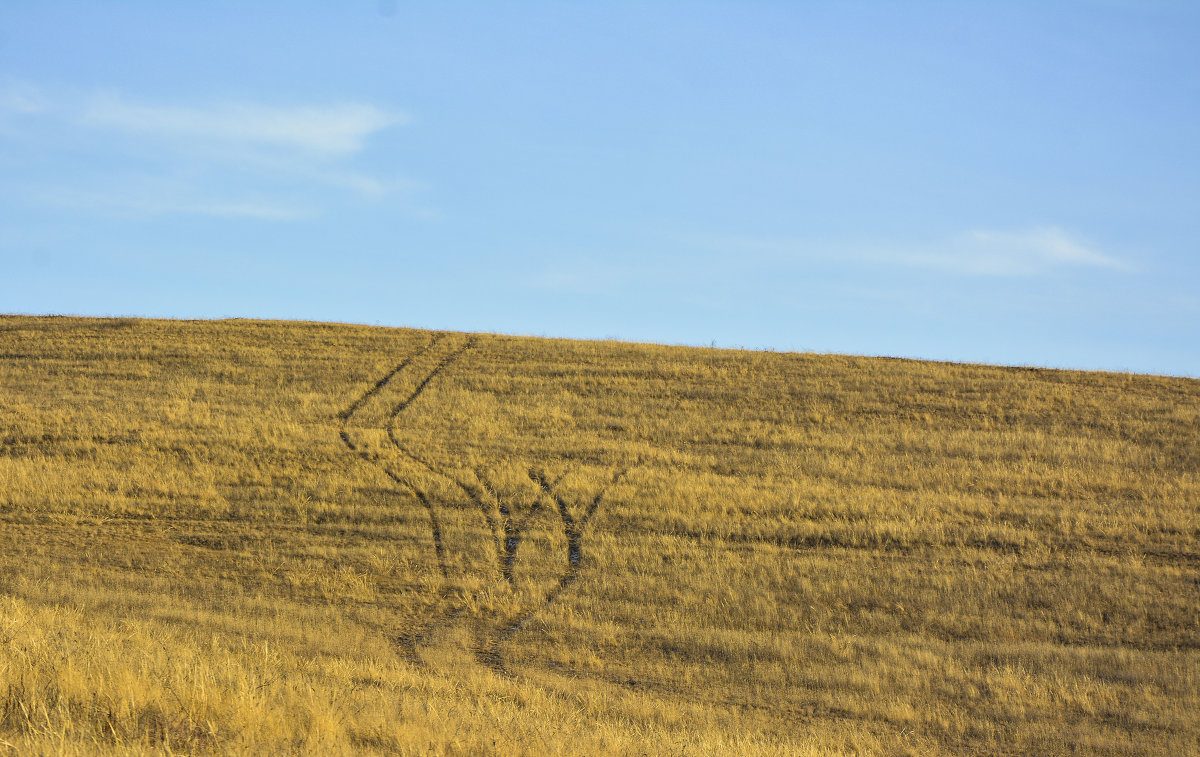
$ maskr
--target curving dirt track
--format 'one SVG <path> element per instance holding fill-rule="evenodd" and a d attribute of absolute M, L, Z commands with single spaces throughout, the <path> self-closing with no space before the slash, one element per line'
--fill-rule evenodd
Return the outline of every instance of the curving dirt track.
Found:
<path fill-rule="evenodd" d="M 351 424 L 367 405 L 383 398 L 383 394 L 407 369 L 440 353 L 436 363 L 424 370 L 411 389 L 391 404 L 383 419 L 388 446 L 397 454 L 460 491 L 479 512 L 488 534 L 500 585 L 514 590 L 516 558 L 523 536 L 532 522 L 546 509 L 543 503 L 552 504 L 562 528 L 567 546 L 562 572 L 550 590 L 539 601 L 506 616 L 471 617 L 475 642 L 472 651 L 477 660 L 499 674 L 510 675 L 500 652 L 501 645 L 525 626 L 575 581 L 585 564 L 583 542 L 589 524 L 608 491 L 628 473 L 628 468 L 617 472 L 588 499 L 582 513 L 577 516 L 559 488 L 569 471 L 552 480 L 541 467 L 528 466 L 528 477 L 539 493 L 529 510 L 518 517 L 493 484 L 483 466 L 474 469 L 475 483 L 459 476 L 418 455 L 404 445 L 397 431 L 406 410 L 419 399 L 430 384 L 452 364 L 476 345 L 474 336 L 461 341 L 440 333 L 395 366 L 340 413 L 340 439 L 350 453 L 372 465 L 398 487 L 396 494 L 407 489 L 427 513 L 434 550 L 444 588 L 450 577 L 439 507 L 453 504 L 436 502 L 432 493 L 351 437 Z M 418 651 L 436 633 L 461 619 L 467 604 L 443 608 L 417 627 L 405 629 L 393 637 L 406 660 L 415 665 L 425 666 Z"/>
<path fill-rule="evenodd" d="M 558 486 L 567 473 L 552 482 L 540 471 L 530 468 L 529 477 L 542 491 L 544 497 L 549 498 L 555 503 L 567 540 L 567 565 L 556 583 L 541 602 L 494 628 L 491 633 L 481 638 L 477 652 L 480 661 L 502 674 L 509 674 L 500 652 L 500 646 L 528 624 L 543 610 L 550 605 L 577 579 L 584 563 L 582 540 L 589 522 L 609 489 L 625 476 L 629 469 L 619 471 L 593 495 L 583 518 L 576 519 L 571 513 L 571 507 L 558 492 Z"/>

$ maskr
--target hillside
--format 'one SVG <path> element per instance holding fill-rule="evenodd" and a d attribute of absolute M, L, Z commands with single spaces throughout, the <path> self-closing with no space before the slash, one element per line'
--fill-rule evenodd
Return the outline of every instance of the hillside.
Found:
<path fill-rule="evenodd" d="M 1148 376 L 527 338 L 311 323 L 54 318 L 0 317 L 0 744 L 20 753 L 568 753 L 754 754 L 1197 753 L 1200 742 L 1200 380 Z"/>

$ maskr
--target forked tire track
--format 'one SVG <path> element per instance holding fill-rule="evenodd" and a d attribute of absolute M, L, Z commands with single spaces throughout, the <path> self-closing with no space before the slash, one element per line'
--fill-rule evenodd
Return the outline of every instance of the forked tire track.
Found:
<path fill-rule="evenodd" d="M 568 539 L 568 567 L 540 604 L 522 614 L 515 620 L 497 630 L 488 638 L 481 640 L 475 653 L 480 662 L 502 675 L 511 676 L 505 665 L 499 648 L 502 644 L 527 625 L 536 615 L 554 602 L 577 578 L 583 565 L 582 540 L 589 522 L 598 509 L 601 501 L 609 490 L 628 474 L 629 468 L 624 468 L 616 473 L 609 482 L 605 483 L 594 496 L 584 516 L 578 520 L 572 516 L 568 505 L 557 492 L 557 487 L 567 474 L 563 474 L 553 481 L 549 481 L 543 472 L 530 469 L 528 475 L 544 494 L 555 502 Z"/>
<path fill-rule="evenodd" d="M 475 345 L 476 339 L 471 336 L 464 345 L 441 360 L 409 396 L 394 406 L 387 420 L 387 436 L 392 446 L 399 452 L 432 473 L 453 483 L 461 490 L 480 508 L 488 528 L 502 573 L 503 569 L 502 549 L 496 519 L 478 491 L 460 479 L 435 466 L 414 453 L 402 444 L 396 434 L 397 419 L 420 395 L 432 380 L 453 361 Z"/>
<path fill-rule="evenodd" d="M 410 406 L 435 376 L 454 360 L 473 346 L 476 340 L 472 337 L 463 346 L 440 361 L 429 374 L 408 397 L 395 405 L 388 419 L 387 430 L 389 441 L 399 452 L 429 471 L 451 482 L 467 495 L 480 509 L 492 539 L 497 564 L 502 576 L 510 585 L 514 585 L 513 567 L 521 536 L 530 519 L 541 510 L 540 498 L 529 513 L 514 525 L 510 513 L 481 469 L 477 468 L 475 472 L 481 488 L 477 488 L 423 459 L 404 446 L 396 435 L 397 421 L 402 412 Z M 495 509 L 500 515 L 499 524 L 484 496 L 485 492 L 495 503 Z M 563 473 L 552 485 L 557 485 L 567 473 Z"/>
<path fill-rule="evenodd" d="M 504 541 L 502 545 L 498 545 L 501 571 L 502 576 L 512 587 L 514 583 L 513 569 L 520 540 L 521 530 L 520 525 L 513 523 L 510 510 L 491 483 L 481 467 L 477 467 L 475 471 L 476 477 L 482 488 L 492 499 L 496 504 L 496 509 L 499 514 L 504 536 Z"/>
<path fill-rule="evenodd" d="M 530 521 L 542 511 L 542 498 L 538 497 L 527 513 L 519 520 L 514 520 L 512 512 L 489 479 L 482 467 L 477 467 L 474 472 L 480 486 L 477 488 L 464 481 L 443 472 L 441 474 L 452 481 L 470 497 L 480 508 L 487 524 L 493 535 L 493 541 L 501 574 L 504 579 L 511 587 L 515 585 L 515 578 L 513 572 L 516 557 L 522 536 Z M 492 512 L 492 508 L 488 503 L 488 497 L 494 504 L 494 508 L 500 517 L 498 522 Z M 435 468 L 419 460 L 431 470 L 438 472 Z M 554 482 L 561 480 L 562 476 Z"/>
<path fill-rule="evenodd" d="M 628 467 L 615 474 L 611 481 L 603 486 L 593 499 L 585 514 L 577 520 L 571 513 L 569 504 L 556 492 L 557 486 L 563 477 L 552 483 L 548 481 L 543 472 L 532 468 L 527 472 L 530 478 L 556 505 L 568 543 L 568 561 L 571 566 L 579 567 L 583 559 L 582 540 L 586 527 L 598 508 L 600 502 L 607 490 L 628 473 Z"/>
<path fill-rule="evenodd" d="M 582 559 L 582 534 L 565 501 L 558 495 L 546 479 L 543 473 L 532 468 L 528 472 L 529 477 L 555 504 L 562 523 L 568 546 L 568 562 L 570 566 L 578 566 Z"/>
<path fill-rule="evenodd" d="M 431 535 L 440 574 L 444 582 L 449 579 L 441 524 L 434 506 L 425 492 L 356 445 L 349 435 L 349 422 L 357 411 L 370 399 L 381 391 L 403 370 L 430 351 L 443 339 L 443 335 L 438 334 L 422 347 L 399 363 L 340 414 L 342 422 L 339 437 L 349 451 L 378 469 L 397 485 L 411 492 L 421 504 L 429 518 Z M 400 648 L 405 659 L 412 664 L 419 666 L 425 665 L 417 653 L 419 644 L 443 622 L 439 617 L 417 629 L 396 635 L 393 640 Z M 392 423 L 400 411 L 412 404 L 431 382 L 450 362 L 473 344 L 474 340 L 470 339 L 465 345 L 439 362 L 408 397 L 393 410 L 388 419 L 388 436 L 396 443 Z"/>
<path fill-rule="evenodd" d="M 354 444 L 349 435 L 349 421 L 366 401 L 382 390 L 391 380 L 414 361 L 418 359 L 435 347 L 442 339 L 444 335 L 436 334 L 421 348 L 408 356 L 379 380 L 345 410 L 341 414 L 340 438 L 348 450 L 380 470 L 394 482 L 412 492 L 422 504 L 429 518 L 432 538 L 440 573 L 445 580 L 448 576 L 448 570 L 446 566 L 441 527 L 435 511 L 427 497 L 408 481 L 397 474 Z"/>
<path fill-rule="evenodd" d="M 451 481 L 471 497 L 471 492 L 463 483 L 417 455 L 403 445 L 396 434 L 397 421 L 401 414 L 416 401 L 434 379 L 451 363 L 476 344 L 475 337 L 469 337 L 463 345 L 445 356 L 428 372 L 411 393 L 393 407 L 386 420 L 386 433 L 391 446 L 403 455 L 435 475 Z M 418 667 L 427 667 L 417 651 L 435 632 L 449 625 L 462 615 L 467 607 L 461 606 L 448 613 L 437 615 L 418 628 L 397 636 L 393 639 L 401 649 L 406 661 Z M 435 544 L 444 581 L 448 580 L 441 533 L 434 506 L 425 493 L 419 490 L 410 482 L 401 479 L 385 467 L 384 472 L 397 481 L 405 484 L 419 499 L 429 514 L 432 526 L 435 530 Z M 485 509 L 484 513 L 498 552 L 499 544 L 493 519 Z"/>
<path fill-rule="evenodd" d="M 542 601 L 500 626 L 486 624 L 479 618 L 474 625 L 474 655 L 481 664 L 506 677 L 511 677 L 500 653 L 500 646 L 558 598 L 576 579 L 584 563 L 583 542 L 587 527 L 607 492 L 628 473 L 629 467 L 619 471 L 596 492 L 584 514 L 577 519 L 557 489 L 570 470 L 551 481 L 541 470 L 529 468 L 526 473 L 541 493 L 523 516 L 517 521 L 481 468 L 475 470 L 478 488 L 427 461 L 404 446 L 396 432 L 399 418 L 422 394 L 436 377 L 477 342 L 470 336 L 465 343 L 440 359 L 408 395 L 393 406 L 385 421 L 387 440 L 396 451 L 429 472 L 454 484 L 480 509 L 489 531 L 500 576 L 511 587 L 515 587 L 514 565 L 522 535 L 531 521 L 543 510 L 543 502 L 548 500 L 554 504 L 567 540 L 567 568 Z M 442 582 L 449 580 L 442 528 L 436 509 L 427 492 L 354 443 L 349 431 L 349 422 L 366 402 L 383 390 L 396 376 L 444 340 L 440 333 L 392 369 L 340 414 L 340 438 L 349 451 L 377 468 L 398 486 L 411 492 L 426 510 Z M 406 661 L 415 666 L 428 667 L 417 651 L 436 631 L 449 625 L 461 617 L 468 607 L 464 604 L 447 613 L 436 613 L 435 617 L 416 628 L 410 628 L 392 638 Z"/>

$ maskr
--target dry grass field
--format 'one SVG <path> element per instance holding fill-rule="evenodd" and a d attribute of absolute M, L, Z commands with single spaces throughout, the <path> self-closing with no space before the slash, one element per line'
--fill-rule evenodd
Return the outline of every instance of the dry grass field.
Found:
<path fill-rule="evenodd" d="M 510 337 L 309 323 L 8 317 L 0 317 L 0 749 L 21 754 L 1063 754 L 1200 754 L 1200 381 L 1165 377 Z"/>

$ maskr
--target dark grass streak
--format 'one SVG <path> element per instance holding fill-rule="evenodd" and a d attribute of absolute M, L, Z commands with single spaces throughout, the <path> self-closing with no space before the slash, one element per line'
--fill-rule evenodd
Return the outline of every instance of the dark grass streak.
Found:
<path fill-rule="evenodd" d="M 434 336 L 428 343 L 399 363 L 340 414 L 341 421 L 340 438 L 349 451 L 379 470 L 400 487 L 409 491 L 415 496 L 427 513 L 438 566 L 443 582 L 449 579 L 442 529 L 436 510 L 426 493 L 414 484 L 368 454 L 352 442 L 348 427 L 351 419 L 364 403 L 388 385 L 392 379 L 411 364 L 434 348 L 443 339 L 441 334 Z M 404 658 L 413 665 L 423 665 L 416 648 L 442 621 L 436 619 L 416 629 L 409 629 L 394 636 L 393 641 L 401 648 Z M 474 342 L 472 338 L 466 345 L 438 363 L 409 396 L 393 410 L 389 418 L 388 433 L 392 441 L 396 442 L 392 426 L 400 411 L 412 404 L 434 378 L 454 358 L 460 355 Z"/>
<path fill-rule="evenodd" d="M 441 526 L 434 509 L 426 494 L 411 483 L 371 457 L 364 451 L 357 448 L 350 439 L 347 431 L 343 430 L 340 435 L 343 442 L 349 450 L 384 473 L 395 483 L 413 493 L 424 507 L 430 520 L 432 536 L 440 571 L 444 580 L 449 577 L 445 560 Z"/>
<path fill-rule="evenodd" d="M 410 395 L 393 407 L 387 422 L 387 435 L 390 443 L 400 453 L 430 472 L 453 483 L 461 490 L 480 508 L 491 535 L 498 564 L 503 574 L 504 563 L 498 528 L 495 517 L 481 495 L 480 491 L 474 487 L 417 455 L 403 445 L 396 434 L 398 418 L 420 395 L 434 378 L 452 362 L 472 347 L 475 343 L 475 338 L 470 338 L 462 347 L 448 355 L 438 363 Z"/>
<path fill-rule="evenodd" d="M 604 485 L 594 497 L 584 515 L 578 521 L 571 513 L 569 504 L 557 493 L 557 487 L 565 475 L 552 482 L 548 480 L 543 472 L 531 468 L 528 472 L 529 477 L 556 505 L 568 543 L 568 564 L 576 569 L 581 565 L 583 557 L 582 546 L 582 538 L 587 525 L 597 510 L 601 500 L 608 489 L 623 477 L 629 469 L 620 470 L 608 484 Z"/>
<path fill-rule="evenodd" d="M 379 380 L 340 414 L 344 430 L 349 420 L 362 404 L 384 388 L 397 374 L 418 358 L 430 350 L 442 339 L 442 335 L 438 334 L 433 337 L 426 345 L 406 358 Z"/>
<path fill-rule="evenodd" d="M 519 544 L 523 524 L 528 521 L 529 515 L 519 525 L 513 522 L 510 508 L 499 495 L 481 467 L 475 469 L 476 477 L 482 488 L 495 503 L 500 516 L 504 534 L 504 540 L 501 550 L 501 573 L 511 587 L 514 583 L 513 569 Z M 533 509 L 540 509 L 540 497 Z"/>
<path fill-rule="evenodd" d="M 396 433 L 400 417 L 450 364 L 475 345 L 475 338 L 469 338 L 464 344 L 441 359 L 404 399 L 394 405 L 386 420 L 386 433 L 391 446 L 398 452 L 432 474 L 453 483 L 478 507 L 487 525 L 500 575 L 510 588 L 515 586 L 514 567 L 522 536 L 529 524 L 542 511 L 544 500 L 552 502 L 562 523 L 568 546 L 567 568 L 542 601 L 502 625 L 482 622 L 475 624 L 474 654 L 478 661 L 499 674 L 511 677 L 500 654 L 500 646 L 528 623 L 575 581 L 584 563 L 582 543 L 587 527 L 608 490 L 625 476 L 629 469 L 620 470 L 595 494 L 583 515 L 577 519 L 557 489 L 571 469 L 552 480 L 541 470 L 530 468 L 526 473 L 542 494 L 518 521 L 481 468 L 475 470 L 478 487 L 437 466 L 406 448 Z M 440 573 L 444 582 L 449 580 L 442 529 L 435 506 L 427 492 L 354 444 L 349 433 L 349 421 L 365 402 L 385 388 L 398 374 L 441 342 L 443 335 L 437 335 L 430 342 L 397 365 L 340 414 L 342 422 L 340 438 L 349 451 L 377 468 L 399 487 L 412 493 L 427 513 Z M 417 650 L 432 634 L 459 619 L 466 610 L 464 605 L 447 612 L 440 612 L 419 627 L 406 629 L 392 637 L 406 660 L 416 666 L 425 666 Z"/>
<path fill-rule="evenodd" d="M 528 470 L 529 478 L 555 503 L 564 527 L 568 542 L 568 565 L 556 584 L 539 605 L 522 614 L 497 630 L 490 638 L 482 639 L 476 651 L 478 660 L 502 675 L 511 676 L 503 662 L 500 650 L 501 645 L 529 624 L 536 615 L 555 601 L 577 578 L 583 565 L 582 538 L 589 522 L 598 509 L 606 493 L 628 473 L 629 467 L 616 473 L 593 497 L 584 516 L 578 519 L 572 517 L 568 504 L 558 493 L 558 486 L 568 473 L 563 474 L 552 481 L 542 472 L 535 469 Z"/>

